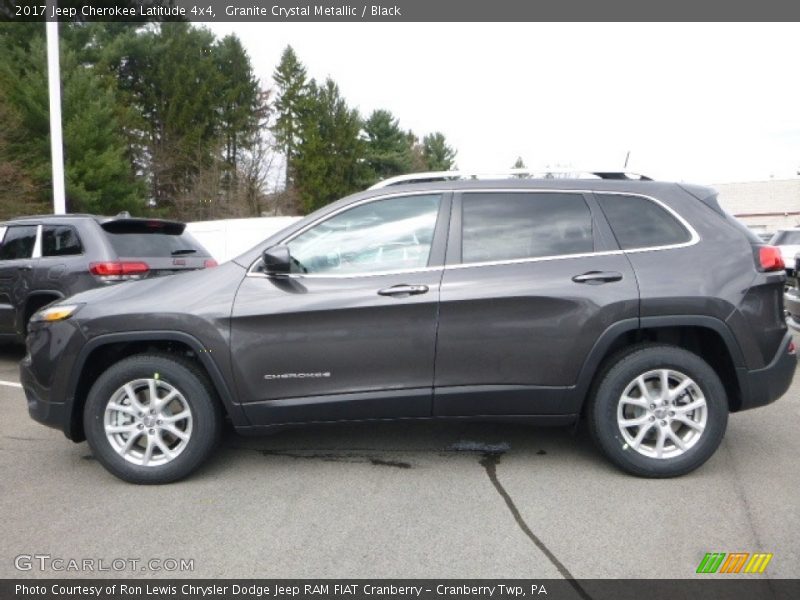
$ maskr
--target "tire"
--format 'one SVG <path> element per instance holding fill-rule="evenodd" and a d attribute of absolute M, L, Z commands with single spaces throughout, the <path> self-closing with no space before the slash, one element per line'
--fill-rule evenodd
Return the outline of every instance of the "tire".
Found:
<path fill-rule="evenodd" d="M 715 371 L 700 357 L 686 350 L 674 346 L 649 344 L 634 348 L 613 358 L 601 374 L 587 410 L 589 430 L 598 448 L 619 468 L 638 477 L 665 478 L 679 476 L 697 469 L 713 455 L 724 437 L 728 416 L 728 401 L 724 387 Z M 663 393 L 665 379 L 668 393 Z"/>
<path fill-rule="evenodd" d="M 212 386 L 202 371 L 189 360 L 166 354 L 143 354 L 126 358 L 108 368 L 96 381 L 89 392 L 84 410 L 84 427 L 87 440 L 94 456 L 112 474 L 128 482 L 140 484 L 162 484 L 176 481 L 190 474 L 208 458 L 220 438 L 222 415 Z M 154 389 L 159 402 L 149 403 Z"/>

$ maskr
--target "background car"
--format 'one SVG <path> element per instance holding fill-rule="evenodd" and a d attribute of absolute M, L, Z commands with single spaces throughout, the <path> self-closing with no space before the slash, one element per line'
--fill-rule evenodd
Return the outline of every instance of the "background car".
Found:
<path fill-rule="evenodd" d="M 787 229 L 779 230 L 774 234 L 769 242 L 770 245 L 778 247 L 780 249 L 782 257 L 787 269 L 787 275 L 791 275 L 794 270 L 795 260 L 795 256 L 800 250 L 800 228 Z"/>
<path fill-rule="evenodd" d="M 52 302 L 92 288 L 125 281 L 166 275 L 213 266 L 217 263 L 209 254 L 185 229 L 185 223 L 156 219 L 131 218 L 126 213 L 115 218 L 80 214 L 22 217 L 0 224 L 0 341 L 22 341 L 26 335 L 28 320 L 37 310 Z"/>

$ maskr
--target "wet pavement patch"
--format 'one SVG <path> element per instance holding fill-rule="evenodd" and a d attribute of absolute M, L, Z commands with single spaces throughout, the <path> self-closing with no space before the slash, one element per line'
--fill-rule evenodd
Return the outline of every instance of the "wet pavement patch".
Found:
<path fill-rule="evenodd" d="M 409 469 L 412 465 L 408 462 L 389 460 L 385 460 L 377 458 L 371 458 L 370 463 L 376 466 L 384 466 L 395 467 L 405 469 Z"/>
<path fill-rule="evenodd" d="M 319 460 L 327 462 L 336 462 L 354 464 L 370 464 L 374 466 L 383 466 L 404 469 L 409 469 L 413 466 L 410 462 L 380 458 L 372 455 L 347 452 L 312 452 L 308 453 L 296 452 L 290 452 L 274 450 L 260 450 L 261 454 L 268 457 L 284 457 L 296 459 L 311 460 Z"/>
<path fill-rule="evenodd" d="M 472 452 L 487 455 L 500 455 L 504 454 L 510 450 L 510 444 L 503 442 L 492 444 L 466 440 L 460 440 L 448 446 L 447 450 L 458 452 Z"/>

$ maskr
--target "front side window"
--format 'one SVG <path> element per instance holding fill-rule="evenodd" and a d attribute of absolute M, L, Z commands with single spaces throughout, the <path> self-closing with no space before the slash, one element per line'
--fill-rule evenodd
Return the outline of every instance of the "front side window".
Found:
<path fill-rule="evenodd" d="M 671 214 L 653 201 L 643 197 L 618 194 L 596 194 L 597 199 L 622 250 L 675 245 L 690 241 L 691 236 L 687 229 Z"/>
<path fill-rule="evenodd" d="M 588 253 L 594 250 L 592 219 L 590 211 L 582 195 L 575 193 L 542 193 L 483 192 L 464 194 L 462 202 L 462 262 L 469 263 L 511 260 Z"/>
<path fill-rule="evenodd" d="M 47 257 L 78 255 L 82 253 L 82 246 L 76 230 L 71 226 L 59 226 L 44 226 L 42 234 L 42 256 Z"/>
<path fill-rule="evenodd" d="M 37 226 L 34 225 L 30 226 L 9 226 L 3 239 L 2 245 L 0 245 L 0 260 L 9 260 L 31 258 L 33 253 L 36 240 L 37 230 Z"/>
<path fill-rule="evenodd" d="M 361 274 L 427 267 L 440 203 L 439 194 L 400 197 L 373 201 L 342 212 L 318 224 L 296 237 L 288 243 L 292 259 L 292 272 L 297 273 L 342 275 Z"/>

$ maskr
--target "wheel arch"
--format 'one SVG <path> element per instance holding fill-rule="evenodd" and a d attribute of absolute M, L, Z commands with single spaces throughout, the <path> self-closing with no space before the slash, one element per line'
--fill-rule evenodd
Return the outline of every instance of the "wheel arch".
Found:
<path fill-rule="evenodd" d="M 741 410 L 743 397 L 748 391 L 747 382 L 743 375 L 745 368 L 744 356 L 732 332 L 724 322 L 714 317 L 691 315 L 666 316 L 644 317 L 640 319 L 629 319 L 618 322 L 606 329 L 597 341 L 588 355 L 580 372 L 575 390 L 576 401 L 580 403 L 578 410 L 582 413 L 586 406 L 590 395 L 610 360 L 629 346 L 644 342 L 668 343 L 691 351 L 703 358 L 718 374 L 725 387 L 731 412 Z"/>
<path fill-rule="evenodd" d="M 63 293 L 57 290 L 37 290 L 31 292 L 26 296 L 21 316 L 22 317 L 18 325 L 18 331 L 20 335 L 24 337 L 27 332 L 27 325 L 30 318 L 35 311 L 55 301 L 63 300 L 65 297 Z"/>
<path fill-rule="evenodd" d="M 245 425 L 249 424 L 228 383 L 207 348 L 195 337 L 188 333 L 177 331 L 138 331 L 106 334 L 92 338 L 81 350 L 74 364 L 68 387 L 67 406 L 68 419 L 65 432 L 68 438 L 74 441 L 83 441 L 85 438 L 82 415 L 89 390 L 101 373 L 114 363 L 126 357 L 154 350 L 171 352 L 190 356 L 207 375 L 215 391 L 225 413 L 235 425 Z"/>

